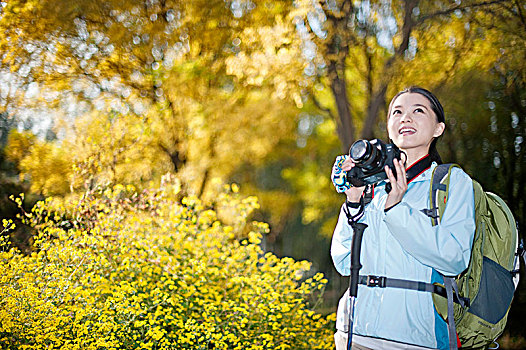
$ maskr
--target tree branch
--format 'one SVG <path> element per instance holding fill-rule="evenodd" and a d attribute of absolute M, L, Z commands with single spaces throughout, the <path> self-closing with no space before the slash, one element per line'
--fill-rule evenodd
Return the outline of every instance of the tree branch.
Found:
<path fill-rule="evenodd" d="M 490 6 L 507 2 L 509 0 L 493 0 L 491 1 L 486 1 L 469 5 L 458 5 L 445 10 L 440 11 L 427 15 L 420 17 L 415 23 L 418 25 L 429 19 L 440 16 L 448 15 L 458 10 L 463 11 L 474 8 Z"/>
<path fill-rule="evenodd" d="M 526 29 L 526 20 L 523 12 L 519 2 L 518 0 L 515 0 L 514 3 L 517 9 L 518 15 L 522 24 L 523 24 L 524 29 Z M 510 12 L 512 12 L 511 10 Z"/>
<path fill-rule="evenodd" d="M 337 122 L 337 120 L 334 114 L 330 109 L 330 108 L 322 106 L 321 104 L 314 94 L 311 94 L 312 100 L 314 104 L 317 108 L 323 112 L 327 113 L 330 117 L 332 119 Z"/>

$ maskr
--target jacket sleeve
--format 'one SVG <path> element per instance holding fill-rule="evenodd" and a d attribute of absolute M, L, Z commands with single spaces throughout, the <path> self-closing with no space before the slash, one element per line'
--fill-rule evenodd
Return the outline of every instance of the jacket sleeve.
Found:
<path fill-rule="evenodd" d="M 341 208 L 337 224 L 334 231 L 331 246 L 331 254 L 335 268 L 342 275 L 346 276 L 350 275 L 350 254 L 352 242 L 353 231 L 351 227 L 348 223 L 347 217 L 344 211 L 344 207 L 346 204 L 344 203 Z M 351 215 L 355 215 L 358 211 L 358 209 L 349 208 Z"/>
<path fill-rule="evenodd" d="M 406 251 L 422 263 L 431 267 L 443 274 L 451 276 L 456 275 L 465 270 L 469 263 L 475 228 L 474 194 L 472 181 L 469 176 L 459 169 L 455 168 L 451 173 L 448 201 L 439 225 L 432 226 L 430 218 L 421 212 L 421 208 L 414 208 L 403 201 L 385 213 L 384 220 L 390 232 Z"/>

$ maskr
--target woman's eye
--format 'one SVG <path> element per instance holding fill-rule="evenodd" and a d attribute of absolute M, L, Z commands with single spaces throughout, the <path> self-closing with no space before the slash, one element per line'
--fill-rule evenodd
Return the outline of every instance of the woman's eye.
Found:
<path fill-rule="evenodd" d="M 424 113 L 423 109 L 421 108 L 417 108 L 416 107 L 415 112 L 421 113 Z"/>
<path fill-rule="evenodd" d="M 402 112 L 399 110 L 393 110 L 392 115 L 399 114 Z"/>

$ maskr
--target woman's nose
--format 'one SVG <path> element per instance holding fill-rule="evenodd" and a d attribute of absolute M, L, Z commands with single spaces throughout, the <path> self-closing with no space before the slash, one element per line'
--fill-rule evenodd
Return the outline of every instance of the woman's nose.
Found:
<path fill-rule="evenodd" d="M 409 113 L 405 112 L 406 113 L 403 113 L 401 118 L 401 122 L 405 122 L 412 121 L 411 115 Z"/>

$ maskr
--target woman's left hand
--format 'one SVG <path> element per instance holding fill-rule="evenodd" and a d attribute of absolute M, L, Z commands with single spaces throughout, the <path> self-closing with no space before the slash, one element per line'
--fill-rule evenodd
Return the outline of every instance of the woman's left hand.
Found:
<path fill-rule="evenodd" d="M 391 184 L 392 188 L 388 195 L 385 205 L 385 209 L 388 209 L 399 203 L 402 199 L 408 187 L 407 183 L 406 172 L 404 164 L 401 160 L 394 159 L 393 162 L 396 172 L 396 178 L 391 169 L 386 165 L 385 167 L 385 171 L 389 180 Z"/>

